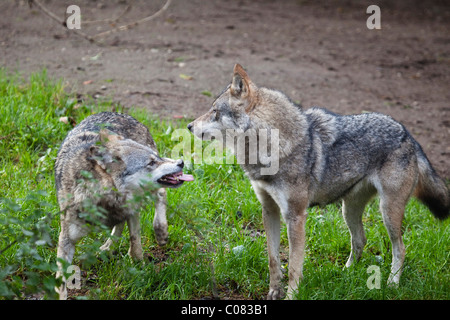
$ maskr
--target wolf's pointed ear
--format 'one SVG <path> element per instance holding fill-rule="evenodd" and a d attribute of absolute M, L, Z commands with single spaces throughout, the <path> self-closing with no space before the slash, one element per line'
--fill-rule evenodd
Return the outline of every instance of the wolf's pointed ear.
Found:
<path fill-rule="evenodd" d="M 250 85 L 251 81 L 247 74 L 243 68 L 240 64 L 236 64 L 234 67 L 233 73 L 233 77 L 230 89 L 231 89 L 231 93 L 233 96 L 240 97 L 244 98 L 248 96 L 250 92 Z"/>

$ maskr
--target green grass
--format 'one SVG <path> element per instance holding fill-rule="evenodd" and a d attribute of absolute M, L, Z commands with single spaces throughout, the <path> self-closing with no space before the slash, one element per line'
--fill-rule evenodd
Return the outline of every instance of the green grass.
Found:
<path fill-rule="evenodd" d="M 141 211 L 142 242 L 146 256 L 145 263 L 133 263 L 127 255 L 128 246 L 127 229 L 116 246 L 117 253 L 112 257 L 97 261 L 85 253 L 106 239 L 106 232 L 87 237 L 78 244 L 74 262 L 82 269 L 82 289 L 69 291 L 69 297 L 85 297 L 91 299 L 197 299 L 213 297 L 243 299 L 263 299 L 268 291 L 269 281 L 267 253 L 260 206 L 248 180 L 238 165 L 187 164 L 185 172 L 195 175 L 195 181 L 168 192 L 169 243 L 164 247 L 157 246 L 152 226 L 154 208 L 150 203 Z M 48 292 L 55 283 L 54 279 L 56 248 L 59 231 L 59 219 L 53 174 L 53 166 L 59 145 L 72 126 L 58 120 L 65 115 L 76 124 L 89 114 L 118 108 L 110 103 L 95 104 L 87 102 L 78 103 L 72 96 L 65 93 L 61 83 L 49 80 L 45 73 L 36 74 L 26 81 L 0 70 L 0 297 L 27 299 L 33 294 L 38 297 L 53 298 Z M 343 268 L 350 251 L 350 237 L 340 212 L 340 205 L 330 205 L 322 209 L 314 208 L 309 211 L 304 279 L 296 296 L 300 299 L 449 299 L 449 221 L 438 222 L 423 205 L 412 199 L 408 205 L 403 226 L 407 254 L 400 286 L 395 288 L 385 286 L 391 262 L 391 246 L 378 209 L 378 203 L 375 199 L 366 209 L 364 220 L 368 241 L 361 261 L 350 269 Z M 185 127 L 188 120 L 168 121 L 162 120 L 139 109 L 130 109 L 129 113 L 148 126 L 163 156 L 169 156 L 176 141 L 171 140 L 171 130 Z M 366 284 L 369 275 L 366 269 L 371 265 L 379 265 L 382 275 L 381 288 L 369 290 Z M 286 229 L 283 224 L 281 248 L 282 267 L 287 270 L 288 254 Z M 50 237 L 40 243 L 37 235 Z"/>

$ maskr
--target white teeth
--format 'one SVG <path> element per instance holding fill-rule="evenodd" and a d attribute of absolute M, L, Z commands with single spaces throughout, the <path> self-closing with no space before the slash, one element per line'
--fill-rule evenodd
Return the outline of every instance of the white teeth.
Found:
<path fill-rule="evenodd" d="M 174 174 L 169 174 L 160 178 L 159 181 L 164 182 L 170 183 L 173 184 L 179 183 L 181 181 L 180 178 L 183 174 L 182 170 L 181 172 L 173 173 Z"/>

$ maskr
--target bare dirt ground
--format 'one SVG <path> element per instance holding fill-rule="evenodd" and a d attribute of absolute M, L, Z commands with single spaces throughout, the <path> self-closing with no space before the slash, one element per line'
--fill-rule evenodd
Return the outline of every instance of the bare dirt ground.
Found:
<path fill-rule="evenodd" d="M 338 113 L 346 114 L 375 111 L 390 115 L 404 124 L 421 144 L 437 171 L 446 178 L 450 178 L 450 6 L 448 1 L 384 1 L 232 0 L 226 1 L 174 0 L 166 12 L 155 20 L 105 38 L 103 46 L 91 43 L 50 19 L 35 7 L 30 9 L 25 0 L 1 0 L 0 5 L 0 67 L 5 67 L 11 72 L 18 71 L 25 76 L 46 68 L 51 78 L 64 78 L 68 91 L 101 99 L 110 99 L 126 107 L 139 106 L 166 118 L 181 117 L 193 118 L 208 110 L 213 98 L 204 94 L 216 95 L 230 82 L 233 65 L 238 62 L 245 67 L 256 84 L 281 90 L 305 107 L 322 106 Z M 116 17 L 128 5 L 126 0 L 83 0 L 41 0 L 43 4 L 62 18 L 68 5 L 76 4 L 81 8 L 83 33 L 93 34 L 110 29 L 108 24 L 83 25 L 83 21 Z M 145 1 L 137 0 L 120 22 L 129 22 L 153 14 L 164 4 L 164 0 Z M 366 8 L 371 4 L 377 4 L 381 9 L 381 30 L 368 30 Z"/>

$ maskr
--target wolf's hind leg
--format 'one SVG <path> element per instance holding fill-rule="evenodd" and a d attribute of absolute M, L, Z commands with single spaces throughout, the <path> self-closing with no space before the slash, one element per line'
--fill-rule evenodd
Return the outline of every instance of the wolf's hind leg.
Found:
<path fill-rule="evenodd" d="M 364 211 L 365 206 L 360 204 L 356 205 L 344 200 L 342 210 L 343 216 L 351 235 L 351 252 L 349 257 L 345 265 L 346 267 L 350 267 L 353 263 L 358 261 L 361 257 L 363 250 L 367 240 L 366 239 L 362 222 L 362 215 Z"/>
<path fill-rule="evenodd" d="M 391 285 L 398 285 L 402 271 L 402 267 L 405 255 L 405 247 L 402 238 L 402 233 L 401 228 L 406 202 L 399 199 L 395 199 L 395 196 L 390 196 L 386 195 L 380 199 L 380 210 L 382 213 L 383 221 L 388 232 L 392 247 L 392 259 L 391 272 L 387 282 Z"/>
<path fill-rule="evenodd" d="M 75 242 L 68 238 L 68 233 L 62 228 L 59 238 L 57 253 L 57 258 L 62 259 L 66 261 L 70 264 L 72 261 L 75 250 Z M 62 286 L 54 288 L 59 295 L 60 300 L 67 300 L 67 290 L 66 279 L 64 275 L 64 269 L 62 261 L 57 261 L 58 270 L 56 274 L 56 278 L 62 278 Z"/>
<path fill-rule="evenodd" d="M 372 187 L 362 185 L 360 186 L 356 186 L 343 200 L 342 213 L 351 235 L 351 252 L 345 266 L 349 267 L 360 259 L 367 240 L 366 239 L 362 221 L 362 217 L 366 205 L 376 192 L 376 190 Z"/>
<path fill-rule="evenodd" d="M 61 215 L 61 229 L 59 237 L 57 252 L 57 258 L 67 261 L 69 265 L 72 262 L 75 251 L 75 245 L 83 236 L 87 234 L 86 228 L 83 227 L 78 220 L 72 221 L 70 220 L 70 216 L 74 216 L 70 212 L 65 214 Z M 58 270 L 56 274 L 56 278 L 62 278 L 62 285 L 55 289 L 58 294 L 60 300 L 67 300 L 67 290 L 66 279 L 64 273 L 63 265 L 61 261 L 57 261 Z"/>
<path fill-rule="evenodd" d="M 403 162 L 395 161 L 387 163 L 381 171 L 379 176 L 378 191 L 380 198 L 380 210 L 382 214 L 383 221 L 389 235 L 392 246 L 392 259 L 391 272 L 388 279 L 388 285 L 398 285 L 402 271 L 402 267 L 405 256 L 405 247 L 402 238 L 402 232 L 401 228 L 404 215 L 405 208 L 417 182 L 418 172 L 415 165 L 409 165 L 405 167 Z M 396 174 L 393 176 L 393 171 Z"/>

